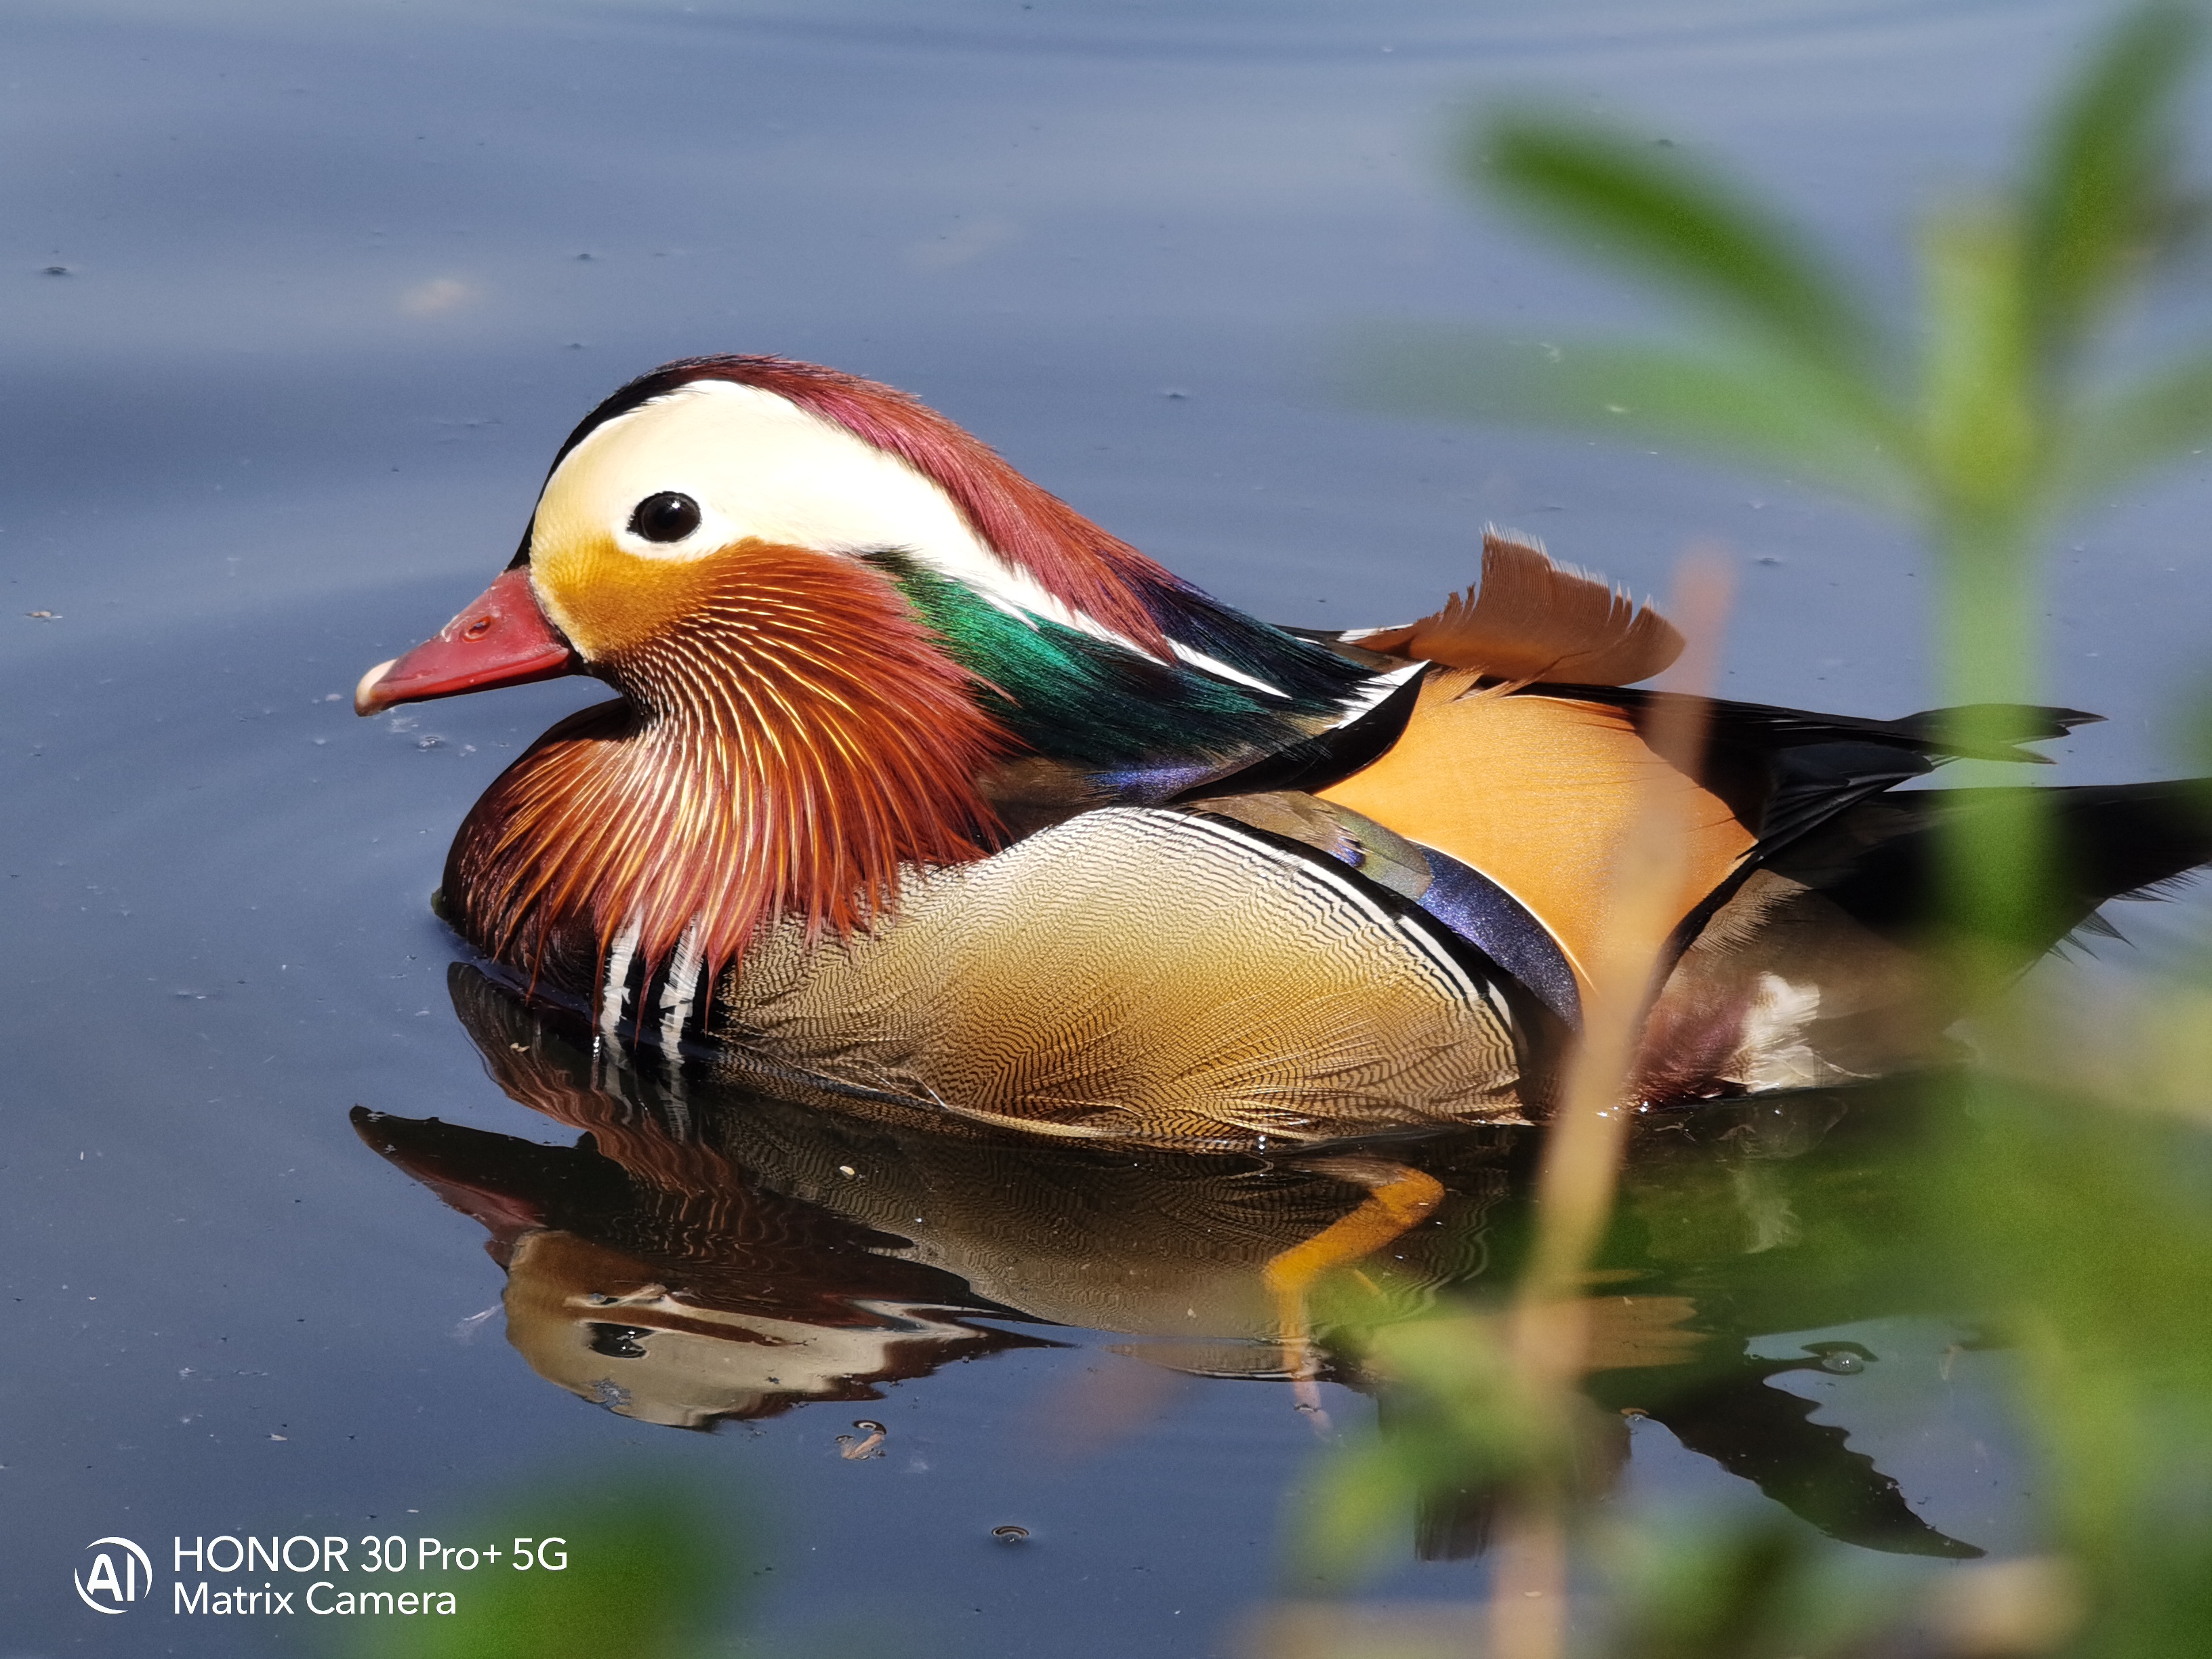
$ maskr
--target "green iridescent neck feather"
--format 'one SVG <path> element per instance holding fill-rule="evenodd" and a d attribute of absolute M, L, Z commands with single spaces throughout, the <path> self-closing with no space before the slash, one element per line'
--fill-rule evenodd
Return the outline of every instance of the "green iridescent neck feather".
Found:
<path fill-rule="evenodd" d="M 899 583 L 921 619 L 942 639 L 949 653 L 987 685 L 981 696 L 988 712 L 1026 745 L 1048 757 L 1103 772 L 1184 763 L 1222 763 L 1295 739 L 1340 714 L 1343 702 L 1370 677 L 1368 670 L 1231 609 L 1190 588 L 1157 597 L 1153 607 L 1164 632 L 1184 645 L 1282 690 L 1278 696 L 1180 663 L 1168 665 L 1054 621 L 1011 614 L 966 586 L 901 553 L 885 550 L 866 556 Z"/>

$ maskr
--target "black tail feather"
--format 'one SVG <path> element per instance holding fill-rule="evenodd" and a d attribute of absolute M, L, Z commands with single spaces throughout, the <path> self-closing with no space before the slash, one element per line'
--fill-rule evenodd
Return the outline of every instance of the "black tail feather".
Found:
<path fill-rule="evenodd" d="M 1892 934 L 1921 934 L 1940 919 L 1936 889 L 1936 842 L 1978 815 L 2003 811 L 2025 793 L 2035 796 L 2046 815 L 2050 881 L 2042 903 L 2022 908 L 2011 925 L 2020 936 L 2006 941 L 2028 954 L 2040 954 L 2072 933 L 2114 933 L 2094 913 L 2107 902 L 2157 897 L 2212 860 L 2212 778 L 2141 784 L 2087 786 L 2029 791 L 1995 788 L 1915 792 L 1868 800 L 1777 866 L 1807 879 L 1863 923 Z M 1832 876 L 1817 869 L 1825 858 L 1838 859 Z"/>
<path fill-rule="evenodd" d="M 1927 710 L 1887 723 L 1901 733 L 1917 737 L 1935 754 L 1943 757 L 1972 758 L 2050 764 L 2050 758 L 2016 745 L 2063 738 L 2077 726 L 2102 722 L 2106 717 L 2085 711 L 2033 705 L 1977 704 Z M 1979 740 L 1960 740 L 1961 731 L 1976 732 Z"/>

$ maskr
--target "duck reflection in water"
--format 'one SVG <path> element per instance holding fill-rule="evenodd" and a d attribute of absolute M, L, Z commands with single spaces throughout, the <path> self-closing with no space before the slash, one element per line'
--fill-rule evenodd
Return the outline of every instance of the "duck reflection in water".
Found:
<path fill-rule="evenodd" d="M 1057 1346 L 1053 1326 L 1120 1333 L 1117 1352 L 1188 1376 L 1282 1379 L 1286 1373 L 1268 1264 L 1372 1202 L 1373 1170 L 1419 1169 L 1441 1194 L 1419 1225 L 1328 1276 L 1316 1293 L 1318 1374 L 1377 1399 L 1385 1434 L 1416 1426 L 1422 1408 L 1366 1351 L 1371 1332 L 1510 1286 L 1526 1234 L 1535 1132 L 1500 1125 L 1333 1152 L 1213 1157 L 948 1134 L 821 1110 L 821 1102 L 696 1075 L 662 1050 L 630 1051 L 457 963 L 449 981 L 456 1008 L 497 1085 L 517 1102 L 585 1133 L 569 1147 L 356 1109 L 356 1127 L 372 1148 L 489 1231 L 489 1250 L 505 1270 L 507 1337 L 540 1376 L 623 1416 L 690 1429 L 776 1415 L 804 1402 L 870 1401 L 887 1385 L 1011 1348 Z M 1877 1361 L 1852 1343 L 1808 1344 L 1795 1359 L 1754 1358 L 1755 1338 L 1896 1315 L 1941 1314 L 1904 1212 L 1925 1105 L 1875 1094 L 1811 1091 L 1711 1106 L 1637 1152 L 1625 1174 L 1621 1221 L 1600 1265 L 1583 1462 L 1592 1483 L 1609 1484 L 1627 1457 L 1629 1419 L 1645 1417 L 1833 1537 L 1879 1550 L 1954 1557 L 1980 1553 L 1927 1526 L 1841 1428 L 1812 1421 L 1815 1402 L 1769 1384 L 1790 1370 L 1847 1374 Z M 1427 1499 L 1418 1533 L 1424 1556 L 1465 1556 L 1482 1548 L 1496 1492 L 1475 1482 Z"/>

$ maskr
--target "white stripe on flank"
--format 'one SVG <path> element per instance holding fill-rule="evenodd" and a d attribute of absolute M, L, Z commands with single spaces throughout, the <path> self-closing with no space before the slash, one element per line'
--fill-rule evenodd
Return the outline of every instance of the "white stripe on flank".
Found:
<path fill-rule="evenodd" d="M 600 1031 L 611 1038 L 617 1033 L 629 994 L 628 978 L 640 934 L 639 922 L 633 919 L 618 933 L 610 950 L 606 963 L 599 1021 Z"/>
<path fill-rule="evenodd" d="M 676 948 L 661 994 L 661 1045 L 665 1054 L 675 1054 L 698 992 L 702 968 L 696 927 L 686 931 Z"/>
<path fill-rule="evenodd" d="M 1425 956 L 1459 987 L 1465 1000 L 1471 1005 L 1491 1003 L 1496 1012 L 1503 1012 L 1486 994 L 1486 987 L 1479 987 L 1455 957 L 1414 916 L 1402 915 L 1396 920 L 1399 929 Z M 1510 1015 L 1505 1022 L 1510 1026 Z"/>

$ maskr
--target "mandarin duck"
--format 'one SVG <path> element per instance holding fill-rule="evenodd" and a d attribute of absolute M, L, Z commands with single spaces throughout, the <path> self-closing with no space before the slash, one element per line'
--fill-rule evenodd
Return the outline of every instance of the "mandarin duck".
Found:
<path fill-rule="evenodd" d="M 603 1031 L 883 1119 L 1192 1150 L 1297 1146 L 1389 1130 L 1540 1117 L 1591 981 L 1627 825 L 1658 803 L 1683 826 L 1665 960 L 1628 1096 L 1646 1107 L 1841 1083 L 1942 1060 L 1958 996 L 1922 944 L 1936 832 L 1991 792 L 1889 791 L 1955 754 L 2014 761 L 2093 715 L 2033 707 L 1978 711 L 1983 747 L 1956 746 L 1942 710 L 1886 720 L 1710 700 L 1701 759 L 1670 762 L 1654 730 L 1680 700 L 1639 688 L 1683 647 L 1667 619 L 1514 535 L 1486 535 L 1479 585 L 1413 625 L 1329 634 L 1270 626 L 1216 600 L 1090 522 L 944 416 L 886 386 L 777 357 L 680 360 L 633 380 L 588 414 L 558 451 L 513 562 L 434 639 L 363 677 L 358 711 L 580 672 L 620 694 L 556 724 L 495 781 L 464 821 L 447 860 L 438 908 L 469 944 L 526 988 L 586 1009 Z M 2113 896 L 2144 890 L 2212 856 L 2195 785 L 2045 791 L 2068 883 L 2015 951 L 2024 965 Z"/>

